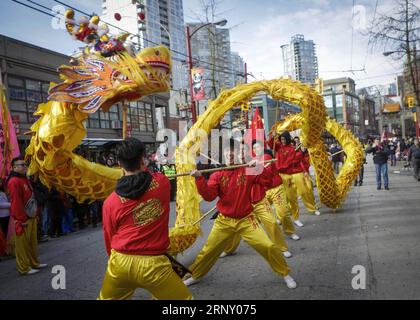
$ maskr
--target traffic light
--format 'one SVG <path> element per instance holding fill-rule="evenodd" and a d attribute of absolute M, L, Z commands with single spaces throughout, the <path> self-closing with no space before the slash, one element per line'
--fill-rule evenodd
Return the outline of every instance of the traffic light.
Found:
<path fill-rule="evenodd" d="M 319 94 L 323 94 L 324 88 L 323 83 L 323 79 L 321 78 L 316 78 L 315 83 L 315 89 Z"/>
<path fill-rule="evenodd" d="M 407 102 L 408 108 L 413 108 L 414 106 L 414 96 L 407 96 Z"/>

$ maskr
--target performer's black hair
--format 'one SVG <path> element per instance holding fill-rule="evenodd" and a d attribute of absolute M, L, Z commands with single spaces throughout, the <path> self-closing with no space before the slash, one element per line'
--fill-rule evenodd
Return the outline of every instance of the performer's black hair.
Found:
<path fill-rule="evenodd" d="M 264 152 L 264 154 L 268 154 L 269 155 L 273 158 L 274 157 L 273 152 L 271 149 L 265 149 Z"/>
<path fill-rule="evenodd" d="M 288 131 L 284 131 L 281 135 L 282 138 L 283 136 L 286 140 L 286 144 L 289 145 L 291 143 L 292 139 L 290 133 Z"/>
<path fill-rule="evenodd" d="M 130 171 L 140 170 L 141 160 L 144 158 L 146 149 L 144 143 L 139 140 L 135 138 L 127 138 L 116 148 L 116 152 L 118 160 L 120 164 L 125 170 Z"/>
<path fill-rule="evenodd" d="M 13 167 L 17 161 L 24 161 L 24 157 L 23 156 L 20 156 L 13 158 L 11 163 L 12 169 Z"/>

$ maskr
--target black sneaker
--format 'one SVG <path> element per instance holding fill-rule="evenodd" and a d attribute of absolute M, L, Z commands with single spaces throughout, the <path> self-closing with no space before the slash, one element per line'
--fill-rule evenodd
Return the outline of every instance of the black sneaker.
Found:
<path fill-rule="evenodd" d="M 381 187 L 377 187 L 377 190 L 381 190 Z"/>
<path fill-rule="evenodd" d="M 389 187 L 385 187 L 385 190 L 389 190 Z"/>

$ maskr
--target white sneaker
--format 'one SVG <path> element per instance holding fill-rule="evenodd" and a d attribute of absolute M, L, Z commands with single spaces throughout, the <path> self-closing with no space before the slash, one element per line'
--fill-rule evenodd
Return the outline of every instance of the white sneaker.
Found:
<path fill-rule="evenodd" d="M 26 273 L 24 274 L 27 275 L 31 275 L 35 274 L 39 272 L 40 271 L 36 269 L 32 269 Z"/>
<path fill-rule="evenodd" d="M 294 241 L 300 240 L 300 238 L 297 234 L 293 234 L 290 236 L 292 240 L 296 240 Z"/>
<path fill-rule="evenodd" d="M 223 258 L 227 256 L 232 256 L 236 254 L 236 252 L 229 253 L 225 252 L 221 252 L 223 253 L 219 256 L 219 258 Z"/>
<path fill-rule="evenodd" d="M 289 251 L 285 251 L 283 252 L 282 252 L 285 258 L 289 258 L 293 256 L 292 255 Z"/>
<path fill-rule="evenodd" d="M 320 214 L 321 214 L 319 210 L 316 210 L 314 213 L 315 215 L 320 216 Z"/>
<path fill-rule="evenodd" d="M 199 279 L 195 279 L 192 277 L 189 278 L 183 281 L 186 286 L 190 286 L 195 284 L 199 282 L 200 281 Z"/>
<path fill-rule="evenodd" d="M 297 225 L 299 227 L 303 227 L 304 226 L 302 222 L 300 220 L 296 220 L 294 221 L 295 225 Z"/>
<path fill-rule="evenodd" d="M 45 268 L 49 265 L 47 264 L 39 264 L 38 267 L 34 268 L 36 269 L 40 269 Z"/>
<path fill-rule="evenodd" d="M 291 276 L 288 275 L 284 277 L 284 281 L 285 281 L 287 286 L 289 289 L 293 289 L 297 287 L 297 285 L 295 281 Z"/>

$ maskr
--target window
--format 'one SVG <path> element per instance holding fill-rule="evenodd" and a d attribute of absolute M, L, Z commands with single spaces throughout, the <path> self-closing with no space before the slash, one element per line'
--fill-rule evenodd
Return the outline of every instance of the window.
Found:
<path fill-rule="evenodd" d="M 337 96 L 336 94 L 336 104 L 337 108 L 340 107 L 342 108 L 343 104 L 342 95 L 338 94 Z"/>
<path fill-rule="evenodd" d="M 153 118 L 152 111 L 152 104 L 139 101 L 140 102 L 134 102 L 130 103 L 130 109 L 129 111 L 130 115 L 130 119 L 127 121 L 131 127 L 133 131 L 148 132 L 154 132 Z"/>
<path fill-rule="evenodd" d="M 99 114 L 100 113 L 96 112 L 89 115 L 88 127 L 91 128 L 100 128 L 100 125 Z"/>
<path fill-rule="evenodd" d="M 27 79 L 14 76 L 8 76 L 8 89 L 10 101 L 10 110 L 16 114 L 19 112 L 20 119 L 24 122 L 34 123 L 37 117 L 34 117 L 33 114 L 36 110 L 39 104 L 43 102 L 47 102 L 49 82 L 39 81 L 40 80 Z"/>

